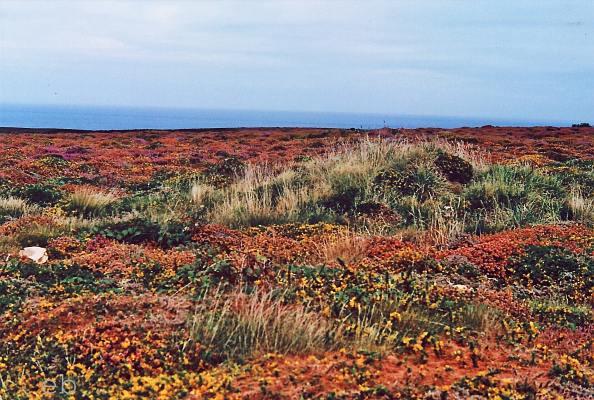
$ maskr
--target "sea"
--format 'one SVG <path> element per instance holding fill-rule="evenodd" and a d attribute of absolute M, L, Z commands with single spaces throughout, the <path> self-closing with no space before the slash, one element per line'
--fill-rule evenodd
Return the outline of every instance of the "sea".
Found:
<path fill-rule="evenodd" d="M 474 127 L 487 125 L 502 126 L 530 126 L 541 125 L 564 126 L 572 124 L 567 121 L 539 120 L 509 120 L 499 119 L 388 114 L 331 112 L 263 111 L 173 108 L 89 106 L 0 104 L 0 127 L 76 129 L 82 130 L 174 129 L 232 128 L 243 127 L 309 127 L 374 129 L 385 127 L 398 128 L 409 128 L 432 127 L 441 128 Z"/>

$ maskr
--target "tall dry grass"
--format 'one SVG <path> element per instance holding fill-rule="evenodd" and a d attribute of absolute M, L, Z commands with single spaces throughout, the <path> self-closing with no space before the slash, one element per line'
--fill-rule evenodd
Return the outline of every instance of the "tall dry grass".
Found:
<path fill-rule="evenodd" d="M 585 197 L 579 188 L 572 188 L 567 198 L 567 205 L 572 215 L 572 219 L 588 226 L 594 226 L 594 199 Z"/>
<path fill-rule="evenodd" d="M 190 324 L 190 331 L 193 338 L 210 353 L 217 357 L 232 359 L 244 357 L 259 353 L 304 354 L 326 350 L 334 347 L 338 341 L 331 339 L 341 335 L 330 322 L 305 306 L 284 303 L 281 296 L 271 291 L 258 291 L 248 294 L 240 289 L 227 293 L 216 289 L 206 294 L 198 305 Z"/>
<path fill-rule="evenodd" d="M 349 190 L 361 193 L 361 200 L 384 202 L 385 200 L 372 190 L 373 180 L 381 170 L 392 168 L 398 168 L 414 160 L 415 163 L 431 163 L 431 154 L 438 148 L 466 157 L 479 169 L 485 164 L 480 155 L 464 144 L 453 144 L 444 141 L 424 142 L 412 142 L 404 140 L 367 139 L 354 143 L 344 143 L 324 155 L 316 157 L 305 162 L 288 165 L 279 170 L 264 166 L 248 166 L 240 178 L 228 187 L 219 190 L 215 190 L 202 184 L 194 184 L 189 192 L 193 204 L 211 204 L 207 219 L 213 222 L 237 227 L 278 223 L 299 222 L 333 217 L 320 205 L 326 200 Z"/>
<path fill-rule="evenodd" d="M 274 174 L 267 166 L 255 166 L 251 165 L 246 168 L 244 176 L 237 182 L 229 187 L 210 195 L 209 201 L 213 206 L 208 215 L 208 220 L 217 223 L 236 227 L 295 222 L 301 221 L 308 207 L 315 207 L 315 203 L 323 194 L 315 190 L 320 188 L 298 183 L 293 179 L 295 172 L 290 170 L 286 170 L 279 174 Z"/>
<path fill-rule="evenodd" d="M 0 197 L 0 217 L 18 218 L 35 212 L 39 209 L 36 206 L 29 204 L 26 200 L 10 196 L 11 197 Z"/>
<path fill-rule="evenodd" d="M 79 216 L 92 217 L 103 215 L 107 209 L 117 201 L 117 197 L 113 194 L 108 192 L 104 192 L 89 188 L 81 188 L 70 194 L 64 207 L 68 211 L 72 212 Z"/>
<path fill-rule="evenodd" d="M 314 244 L 315 254 L 313 262 L 325 265 L 334 265 L 338 262 L 342 262 L 348 265 L 355 264 L 365 257 L 369 248 L 369 239 L 360 235 L 354 233 L 350 231 L 346 231 L 339 234 L 335 237 L 324 237 L 321 241 Z"/>
<path fill-rule="evenodd" d="M 238 359 L 266 353 L 293 354 L 308 354 L 345 348 L 355 351 L 361 350 L 383 352 L 391 350 L 405 337 L 415 337 L 424 332 L 440 332 L 451 325 L 445 316 L 432 310 L 421 304 L 409 303 L 407 294 L 382 296 L 378 301 L 363 306 L 356 311 L 344 307 L 334 316 L 324 316 L 319 311 L 321 304 L 298 304 L 284 301 L 288 292 L 259 289 L 248 292 L 241 288 L 237 288 L 230 292 L 215 288 L 203 293 L 192 317 L 188 322 L 188 328 L 192 338 L 201 344 L 207 353 L 219 360 Z M 499 313 L 486 305 L 468 303 L 460 307 L 457 323 L 482 336 L 493 335 L 498 329 Z M 394 314 L 398 315 L 396 322 Z"/>

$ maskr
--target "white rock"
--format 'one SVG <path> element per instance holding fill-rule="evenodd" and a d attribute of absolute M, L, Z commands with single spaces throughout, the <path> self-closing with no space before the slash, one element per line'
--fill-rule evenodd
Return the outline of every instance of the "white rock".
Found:
<path fill-rule="evenodd" d="M 19 252 L 19 256 L 28 258 L 32 260 L 38 264 L 42 264 L 48 261 L 48 257 L 46 248 L 38 247 L 27 247 Z"/>

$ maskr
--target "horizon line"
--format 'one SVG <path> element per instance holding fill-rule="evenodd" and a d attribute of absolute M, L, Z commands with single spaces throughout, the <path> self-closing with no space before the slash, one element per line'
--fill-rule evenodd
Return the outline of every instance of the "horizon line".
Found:
<path fill-rule="evenodd" d="M 422 114 L 384 112 L 354 111 L 301 110 L 275 109 L 261 109 L 205 107 L 193 106 L 169 106 L 147 105 L 126 105 L 118 104 L 114 105 L 100 104 L 35 103 L 0 102 L 0 115 L 3 107 L 46 107 L 90 109 L 94 108 L 101 109 L 113 109 L 144 110 L 151 109 L 158 110 L 181 111 L 241 112 L 248 113 L 262 113 L 279 114 L 283 113 L 294 114 L 331 115 L 355 115 L 378 117 L 433 119 L 440 119 L 456 121 L 476 122 L 480 121 L 486 125 L 494 125 L 498 123 L 514 123 L 520 126 L 556 126 L 556 124 L 570 124 L 588 122 L 580 119 L 573 120 L 568 118 L 560 119 L 531 118 L 515 117 L 498 117 L 475 115 L 477 116 L 463 115 Z M 209 129 L 207 127 L 183 128 L 184 129 Z M 77 129 L 75 128 L 54 128 L 58 129 Z M 153 129 L 151 128 L 133 128 L 137 129 Z M 38 128 L 42 129 L 55 129 L 53 128 Z"/>

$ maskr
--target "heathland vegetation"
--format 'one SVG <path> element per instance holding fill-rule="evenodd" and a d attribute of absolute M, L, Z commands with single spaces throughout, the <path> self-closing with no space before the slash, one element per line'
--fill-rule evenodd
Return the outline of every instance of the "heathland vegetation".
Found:
<path fill-rule="evenodd" d="M 1 137 L 5 157 L 0 173 L 0 397 L 15 398 L 305 398 L 483 398 L 487 399 L 582 398 L 594 394 L 594 161 L 588 151 L 577 155 L 563 149 L 575 148 L 569 135 L 554 148 L 536 148 L 520 157 L 507 157 L 498 138 L 489 146 L 480 145 L 483 138 L 446 132 L 422 137 L 386 130 L 379 132 L 306 133 L 307 145 L 300 147 L 304 132 L 280 132 L 268 146 L 283 154 L 269 159 L 219 149 L 215 160 L 194 152 L 191 134 L 141 133 L 67 142 L 70 134 L 32 137 L 31 154 L 13 152 L 8 135 Z M 47 249 L 46 263 L 18 255 L 21 249 L 35 246 Z M 67 376 L 71 387 L 48 394 L 45 382 Z M 219 146 L 222 138 L 203 139 L 203 146 Z M 122 148 L 132 153 L 118 160 Z M 27 170 L 8 168 L 17 162 Z"/>

